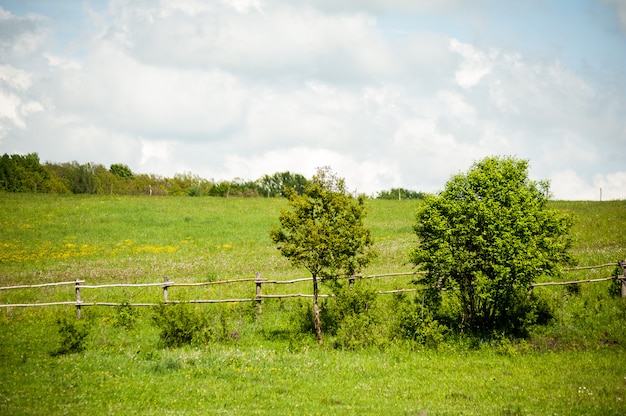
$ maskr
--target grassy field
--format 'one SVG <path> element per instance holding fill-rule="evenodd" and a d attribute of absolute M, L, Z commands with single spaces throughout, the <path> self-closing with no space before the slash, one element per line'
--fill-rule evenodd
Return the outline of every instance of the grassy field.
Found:
<path fill-rule="evenodd" d="M 577 292 L 561 287 L 538 288 L 554 308 L 555 321 L 534 330 L 528 340 L 491 342 L 467 338 L 451 339 L 432 349 L 401 341 L 353 351 L 333 347 L 330 338 L 321 349 L 311 336 L 298 332 L 295 323 L 306 301 L 295 299 L 264 301 L 262 315 L 256 316 L 253 304 L 197 305 L 195 309 L 210 316 L 224 334 L 219 341 L 166 349 L 151 319 L 151 308 L 135 308 L 128 325 L 124 325 L 124 308 L 83 307 L 84 322 L 89 328 L 85 352 L 56 355 L 61 340 L 58 318 L 74 319 L 74 306 L 0 309 L 0 414 L 345 414 L 436 415 L 440 414 L 617 415 L 626 414 L 626 301 L 609 295 L 610 282 L 583 284 Z M 271 279 L 283 280 L 307 276 L 304 270 L 295 270 L 279 254 L 267 235 L 287 202 L 280 199 L 55 196 L 0 193 L 0 286 L 34 284 L 82 279 L 88 284 L 161 282 L 166 274 L 174 282 L 197 282 L 254 277 L 256 271 Z M 554 202 L 554 206 L 575 216 L 573 252 L 580 265 L 611 263 L 626 257 L 626 201 L 603 202 Z M 380 255 L 364 274 L 410 271 L 405 252 L 415 243 L 412 224 L 417 201 L 371 201 L 368 220 Z M 82 291 L 83 301 L 158 302 L 163 294 L 158 287 L 153 290 L 128 288 Z M 0 291 L 0 303 L 11 303 L 73 300 L 73 287 Z M 170 288 L 170 299 L 237 297 L 252 297 L 253 284 L 194 289 Z M 380 289 L 410 287 L 410 278 L 384 278 L 366 283 Z M 614 269 L 606 268 L 565 274 L 567 280 L 610 276 Z M 305 285 L 272 288 L 263 291 L 310 292 Z"/>

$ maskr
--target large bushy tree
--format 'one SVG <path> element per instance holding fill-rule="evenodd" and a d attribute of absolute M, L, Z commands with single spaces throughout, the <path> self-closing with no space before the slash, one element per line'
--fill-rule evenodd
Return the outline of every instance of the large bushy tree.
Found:
<path fill-rule="evenodd" d="M 458 294 L 461 307 L 462 327 L 468 330 L 483 332 L 498 331 L 513 332 L 528 324 L 528 320 L 521 315 L 529 311 L 531 283 L 540 275 L 558 275 L 561 265 L 571 260 L 568 251 L 570 244 L 569 232 L 572 222 L 571 217 L 561 214 L 548 206 L 549 186 L 548 181 L 531 181 L 528 176 L 528 162 L 510 157 L 488 157 L 472 166 L 467 173 L 454 175 L 440 194 L 427 197 L 417 213 L 414 229 L 419 239 L 419 244 L 410 255 L 410 260 L 428 273 L 421 283 L 427 284 L 430 301 L 436 306 L 443 289 L 452 289 Z"/>
<path fill-rule="evenodd" d="M 294 188 L 285 187 L 289 209 L 282 210 L 279 217 L 280 225 L 271 230 L 270 235 L 280 251 L 295 267 L 304 267 L 311 273 L 313 280 L 313 298 L 314 324 L 318 341 L 322 343 L 322 332 L 318 302 L 318 281 L 352 275 L 368 264 L 374 256 L 372 248 L 373 241 L 369 229 L 364 226 L 364 219 L 366 215 L 365 197 L 361 196 L 355 198 L 346 191 L 344 180 L 338 177 L 328 168 L 320 168 L 311 180 L 305 184 L 301 195 Z"/>

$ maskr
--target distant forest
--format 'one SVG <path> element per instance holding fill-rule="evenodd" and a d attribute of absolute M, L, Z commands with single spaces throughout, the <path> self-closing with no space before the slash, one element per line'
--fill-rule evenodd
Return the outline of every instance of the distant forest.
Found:
<path fill-rule="evenodd" d="M 77 162 L 60 163 L 40 162 L 37 152 L 25 155 L 13 154 L 4 154 L 0 160 L 0 191 L 67 194 L 152 195 L 242 197 L 285 197 L 285 188 L 290 187 L 301 193 L 308 180 L 303 175 L 286 171 L 264 176 L 254 181 L 235 179 L 231 181 L 218 181 L 208 180 L 190 173 L 177 174 L 172 178 L 151 174 L 139 174 L 132 172 L 128 166 L 123 164 L 113 164 L 107 169 L 104 165 L 92 163 L 81 164 Z M 426 194 L 401 188 L 393 188 L 389 190 L 378 192 L 374 199 L 423 199 Z"/>

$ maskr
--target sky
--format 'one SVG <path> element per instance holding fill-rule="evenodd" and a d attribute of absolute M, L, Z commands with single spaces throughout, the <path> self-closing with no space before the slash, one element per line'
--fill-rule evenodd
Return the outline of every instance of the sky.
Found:
<path fill-rule="evenodd" d="M 0 0 L 0 154 L 38 153 L 41 161 L 129 165 L 133 172 L 166 176 L 187 173 L 214 180 L 252 180 L 284 170 L 312 177 L 317 167 L 328 166 L 345 181 L 349 190 L 369 195 L 396 187 L 425 192 L 440 192 L 452 175 L 467 171 L 477 160 L 496 155 L 529 160 L 531 180 L 550 180 L 553 198 L 572 200 L 626 199 L 626 0 L 343 0 L 14 0 Z"/>

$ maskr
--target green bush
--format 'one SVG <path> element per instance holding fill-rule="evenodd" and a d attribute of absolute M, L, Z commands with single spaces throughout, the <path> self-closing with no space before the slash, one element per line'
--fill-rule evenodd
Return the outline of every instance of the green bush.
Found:
<path fill-rule="evenodd" d="M 353 314 L 345 317 L 341 322 L 337 331 L 333 344 L 336 348 L 352 350 L 385 344 L 387 340 L 381 328 L 375 318 L 368 314 Z"/>
<path fill-rule="evenodd" d="M 619 278 L 615 278 L 617 279 L 612 280 L 608 290 L 610 295 L 614 297 L 620 297 L 621 295 L 621 288 L 622 282 Z M 617 277 L 622 275 L 622 271 L 620 266 L 617 266 L 614 270 L 612 276 L 613 276 Z"/>
<path fill-rule="evenodd" d="M 137 318 L 137 314 L 136 310 L 130 304 L 126 302 L 116 307 L 116 314 L 114 320 L 114 326 L 123 328 L 127 330 L 131 330 L 134 326 L 136 322 Z"/>
<path fill-rule="evenodd" d="M 338 348 L 354 350 L 355 349 L 386 345 L 389 341 L 387 326 L 383 318 L 384 313 L 380 310 L 376 291 L 368 287 L 364 283 L 358 282 L 351 287 L 347 286 L 335 288 L 336 296 L 325 303 L 325 307 L 322 311 L 323 322 L 330 328 L 328 332 L 335 335 L 333 345 Z"/>
<path fill-rule="evenodd" d="M 207 319 L 202 315 L 196 312 L 191 304 L 183 303 L 171 305 L 162 304 L 154 308 L 153 321 L 160 330 L 160 337 L 164 344 L 168 348 L 191 344 L 195 340 L 199 342 L 208 342 L 212 337 L 212 333 L 209 327 Z"/>
<path fill-rule="evenodd" d="M 394 332 L 397 337 L 402 339 L 409 340 L 428 347 L 437 347 L 442 343 L 449 328 L 441 323 L 432 316 L 430 309 L 424 306 L 420 298 L 416 297 L 411 302 L 402 298 L 396 302 L 397 317 Z"/>
<path fill-rule="evenodd" d="M 59 336 L 60 334 L 60 346 L 51 355 L 60 355 L 76 353 L 80 353 L 86 349 L 86 339 L 89 334 L 89 327 L 85 320 L 78 320 L 74 318 L 68 319 L 64 317 L 57 321 Z"/>
<path fill-rule="evenodd" d="M 435 196 L 428 196 L 418 208 L 414 229 L 420 243 L 409 253 L 409 260 L 426 273 L 417 282 L 430 289 L 426 293 L 434 306 L 443 296 L 443 290 L 455 293 L 461 303 L 462 321 L 461 330 L 474 332 L 479 335 L 504 330 L 514 336 L 526 332 L 532 322 L 533 306 L 527 290 L 537 278 L 544 276 L 559 276 L 562 265 L 574 263 L 569 251 L 572 241 L 569 233 L 573 223 L 573 216 L 556 211 L 548 205 L 549 185 L 547 181 L 531 181 L 528 175 L 528 162 L 509 157 L 488 157 L 477 163 L 465 174 L 457 174 L 448 181 L 444 191 Z"/>
<path fill-rule="evenodd" d="M 378 295 L 374 290 L 358 283 L 351 287 L 335 283 L 332 289 L 336 296 L 324 299 L 321 303 L 320 319 L 324 332 L 333 337 L 333 347 L 347 349 L 353 349 L 384 345 L 389 342 L 389 331 L 383 318 L 384 312 L 378 305 Z M 312 306 L 301 302 L 296 309 L 295 319 L 296 329 L 302 333 L 315 334 L 315 329 L 313 323 L 313 313 Z"/>

